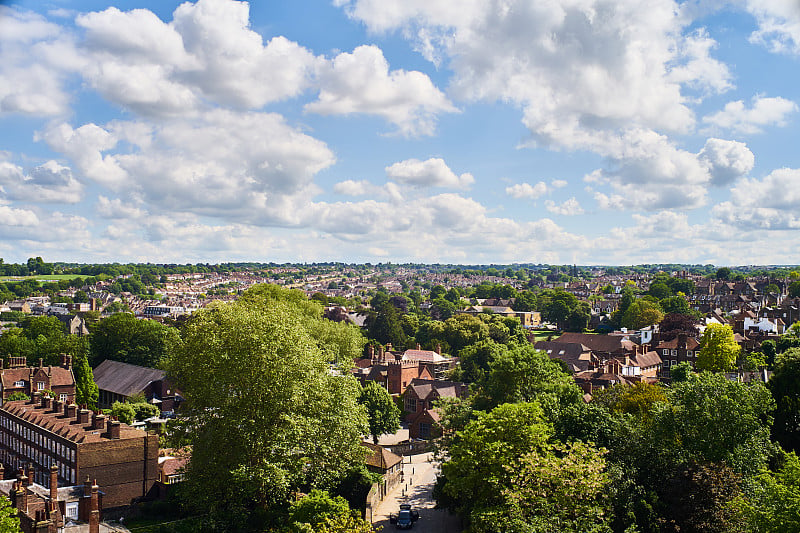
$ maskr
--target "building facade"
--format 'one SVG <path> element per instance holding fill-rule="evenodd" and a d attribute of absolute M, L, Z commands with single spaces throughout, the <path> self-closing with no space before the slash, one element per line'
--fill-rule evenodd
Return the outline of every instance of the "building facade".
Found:
<path fill-rule="evenodd" d="M 45 485 L 51 464 L 56 466 L 58 486 L 73 486 L 87 478 L 97 480 L 104 488 L 103 509 L 124 506 L 139 498 L 147 497 L 157 479 L 158 437 L 132 428 L 115 420 L 110 420 L 104 415 L 80 408 L 74 404 L 54 400 L 35 392 L 30 401 L 8 401 L 0 409 L 0 462 L 13 470 L 33 466 L 33 482 Z"/>

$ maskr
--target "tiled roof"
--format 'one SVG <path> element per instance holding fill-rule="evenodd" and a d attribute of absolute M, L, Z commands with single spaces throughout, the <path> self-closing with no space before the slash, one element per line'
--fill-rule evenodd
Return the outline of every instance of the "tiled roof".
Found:
<path fill-rule="evenodd" d="M 553 342 L 582 344 L 588 347 L 593 351 L 606 352 L 626 351 L 633 350 L 636 344 L 622 336 L 599 335 L 578 333 L 566 332 L 559 337 Z"/>
<path fill-rule="evenodd" d="M 434 351 L 410 349 L 403 352 L 403 358 L 408 360 L 428 362 L 442 362 L 450 359 Z"/>
<path fill-rule="evenodd" d="M 0 407 L 3 410 L 30 423 L 46 429 L 70 441 L 78 443 L 95 442 L 101 442 L 109 439 L 103 436 L 106 430 L 93 429 L 91 425 L 91 417 L 88 425 L 79 424 L 75 417 L 66 418 L 62 412 L 53 413 L 51 409 L 46 409 L 39 404 L 34 405 L 24 400 L 19 401 L 8 401 Z M 120 423 L 120 439 L 141 438 L 147 435 L 144 431 L 133 429 L 125 423 Z"/>
<path fill-rule="evenodd" d="M 362 445 L 368 448 L 373 453 L 366 458 L 366 464 L 373 467 L 388 470 L 402 461 L 402 457 L 380 446 L 366 442 L 362 442 Z"/>
<path fill-rule="evenodd" d="M 414 378 L 405 390 L 413 390 L 417 397 L 422 399 L 426 398 L 435 390 L 439 397 L 461 397 L 466 394 L 467 388 L 465 383 Z"/>

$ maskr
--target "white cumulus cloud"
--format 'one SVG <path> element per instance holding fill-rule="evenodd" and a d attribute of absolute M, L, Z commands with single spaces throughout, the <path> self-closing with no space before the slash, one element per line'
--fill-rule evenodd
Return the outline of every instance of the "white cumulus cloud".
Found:
<path fill-rule="evenodd" d="M 765 126 L 782 126 L 786 125 L 787 116 L 799 110 L 797 104 L 790 100 L 780 97 L 765 97 L 757 94 L 752 101 L 752 105 L 748 108 L 742 100 L 728 102 L 722 110 L 707 116 L 703 118 L 703 122 L 715 127 L 743 134 L 753 134 L 762 133 Z"/>
<path fill-rule="evenodd" d="M 385 169 L 387 176 L 399 183 L 421 188 L 426 187 L 441 187 L 467 189 L 474 183 L 474 177 L 469 173 L 456 174 L 449 168 L 442 158 L 431 158 L 424 161 L 417 159 L 409 159 L 392 164 Z"/>

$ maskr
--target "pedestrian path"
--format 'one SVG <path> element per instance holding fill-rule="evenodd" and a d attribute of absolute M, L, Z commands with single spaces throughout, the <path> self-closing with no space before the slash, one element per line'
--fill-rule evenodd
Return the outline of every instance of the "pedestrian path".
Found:
<path fill-rule="evenodd" d="M 419 511 L 420 519 L 415 523 L 413 530 L 419 533 L 460 533 L 462 530 L 459 519 L 445 510 L 434 509 L 435 503 L 432 494 L 438 472 L 438 464 L 434 463 L 431 453 L 427 453 L 404 457 L 403 474 L 403 482 L 391 492 L 387 496 L 381 504 L 374 510 L 373 523 L 382 526 L 384 532 L 393 530 L 395 526 L 389 523 L 389 514 L 396 514 L 401 503 L 409 503 Z"/>

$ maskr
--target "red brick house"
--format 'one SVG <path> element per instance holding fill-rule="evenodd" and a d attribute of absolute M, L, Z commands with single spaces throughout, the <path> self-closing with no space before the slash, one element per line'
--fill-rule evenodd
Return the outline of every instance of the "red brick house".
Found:
<path fill-rule="evenodd" d="M 39 367 L 28 367 L 25 357 L 9 357 L 9 368 L 2 368 L 2 360 L 0 360 L 0 388 L 3 402 L 14 393 L 20 392 L 32 397 L 34 392 L 40 392 L 48 390 L 53 392 L 56 400 L 63 402 L 73 402 L 75 398 L 75 380 L 72 368 L 71 356 L 61 354 L 61 366 L 43 366 L 43 360 L 39 359 Z"/>
<path fill-rule="evenodd" d="M 434 407 L 434 402 L 440 398 L 462 398 L 466 396 L 469 390 L 467 385 L 463 383 L 428 379 L 415 379 L 408 386 L 403 394 L 404 410 L 407 414 L 406 419 L 409 424 L 409 438 L 430 438 L 437 435 L 436 425 L 440 417 Z"/>

